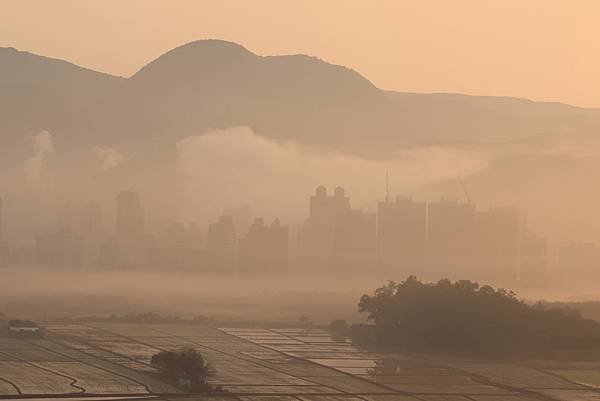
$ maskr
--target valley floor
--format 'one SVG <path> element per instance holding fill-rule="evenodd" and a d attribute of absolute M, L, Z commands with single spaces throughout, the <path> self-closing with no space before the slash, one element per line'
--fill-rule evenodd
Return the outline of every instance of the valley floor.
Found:
<path fill-rule="evenodd" d="M 468 360 L 418 357 L 394 353 L 377 353 L 356 348 L 346 339 L 333 337 L 327 332 L 319 329 L 287 328 L 216 328 L 203 325 L 114 324 L 110 323 L 76 324 L 56 322 L 46 325 L 48 332 L 44 339 L 0 338 L 0 398 L 106 401 L 152 399 L 159 401 L 402 401 L 532 401 L 536 400 L 581 401 L 600 401 L 600 362 L 523 361 L 519 362 Z M 182 347 L 192 347 L 198 350 L 217 372 L 210 383 L 220 386 L 225 392 L 209 395 L 189 395 L 160 380 L 150 362 L 152 355 L 162 350 L 170 350 Z"/>

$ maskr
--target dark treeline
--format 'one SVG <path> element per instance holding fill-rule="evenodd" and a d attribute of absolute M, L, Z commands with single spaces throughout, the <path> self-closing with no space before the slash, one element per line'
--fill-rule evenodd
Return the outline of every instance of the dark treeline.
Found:
<path fill-rule="evenodd" d="M 548 308 L 571 308 L 579 311 L 584 318 L 600 321 L 600 301 L 588 301 L 586 302 L 543 302 L 544 306 Z"/>
<path fill-rule="evenodd" d="M 376 290 L 373 295 L 363 295 L 359 303 L 359 312 L 368 313 L 368 320 L 375 323 L 368 331 L 378 345 L 397 346 L 411 350 L 455 353 L 462 354 L 494 354 L 512 355 L 519 353 L 555 352 L 559 350 L 600 350 L 600 323 L 582 318 L 580 312 L 567 308 L 548 307 L 543 304 L 529 305 L 518 299 L 512 291 L 494 288 L 466 280 L 452 282 L 446 279 L 433 283 L 423 283 L 413 276 L 401 282 L 391 281 Z M 365 326 L 359 333 L 365 338 Z"/>
<path fill-rule="evenodd" d="M 179 316 L 169 315 L 163 315 L 153 312 L 141 312 L 143 313 L 114 314 L 107 316 L 89 316 L 73 319 L 74 320 L 94 322 L 132 323 L 171 324 L 214 324 L 214 319 L 210 317 L 200 315 L 192 318 L 184 318 Z"/>

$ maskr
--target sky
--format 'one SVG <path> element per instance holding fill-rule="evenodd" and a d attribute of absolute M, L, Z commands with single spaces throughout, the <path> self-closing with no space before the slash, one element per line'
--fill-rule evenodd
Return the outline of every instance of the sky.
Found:
<path fill-rule="evenodd" d="M 169 49 L 196 39 L 215 38 L 238 42 L 257 54 L 268 55 L 305 53 L 356 69 L 379 87 L 392 90 L 419 92 L 454 92 L 471 94 L 524 97 L 536 100 L 559 101 L 583 106 L 600 107 L 600 0 L 252 0 L 52 0 L 0 0 L 0 45 L 67 60 L 86 67 L 117 75 L 128 76 Z"/>

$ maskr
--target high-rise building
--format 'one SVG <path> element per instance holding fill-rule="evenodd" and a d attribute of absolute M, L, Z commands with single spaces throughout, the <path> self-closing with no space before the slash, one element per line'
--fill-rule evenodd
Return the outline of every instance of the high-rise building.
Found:
<path fill-rule="evenodd" d="M 289 228 L 281 225 L 279 219 L 275 219 L 270 226 L 265 225 L 263 219 L 259 218 L 254 220 L 246 236 L 240 240 L 239 247 L 239 267 L 242 272 L 255 274 L 266 273 L 283 273 L 287 271 L 288 264 L 289 238 Z"/>
<path fill-rule="evenodd" d="M 104 237 L 103 214 L 101 203 L 89 203 L 83 207 L 81 211 L 80 230 L 81 235 L 88 239 L 100 240 Z"/>
<path fill-rule="evenodd" d="M 344 212 L 350 209 L 350 201 L 343 188 L 338 186 L 334 190 L 333 196 L 328 196 L 326 188 L 323 186 L 319 186 L 316 190 L 316 194 L 310 197 L 309 206 L 309 220 L 315 222 L 331 224 L 337 214 Z"/>
<path fill-rule="evenodd" d="M 74 234 L 78 228 L 77 213 L 77 209 L 75 205 L 72 201 L 68 200 L 59 208 L 58 215 L 58 222 L 57 226 L 59 230 L 65 228 L 70 229 Z"/>
<path fill-rule="evenodd" d="M 547 272 L 547 266 L 548 262 L 547 257 L 548 248 L 546 238 L 535 234 L 532 232 L 527 230 L 523 236 L 521 244 L 519 270 L 519 279 L 531 281 L 539 281 L 544 279 Z"/>
<path fill-rule="evenodd" d="M 190 222 L 187 226 L 180 222 L 174 222 L 164 229 L 161 238 L 161 246 L 169 248 L 182 248 L 197 249 L 201 248 L 203 240 L 203 234 L 196 222 Z"/>
<path fill-rule="evenodd" d="M 334 254 L 334 266 L 342 270 L 358 270 L 367 271 L 373 268 L 376 258 L 376 217 L 375 213 L 366 213 L 358 209 L 338 213 L 335 217 L 334 224 L 334 238 L 333 242 Z"/>
<path fill-rule="evenodd" d="M 427 272 L 436 277 L 463 277 L 468 273 L 470 277 L 485 279 L 516 279 L 518 275 L 525 217 L 515 208 L 493 208 L 485 212 L 477 211 L 473 203 L 463 203 L 450 199 L 443 199 L 439 202 L 428 203 L 427 226 Z"/>
<path fill-rule="evenodd" d="M 132 191 L 123 191 L 118 194 L 117 198 L 116 221 L 116 233 L 118 240 L 127 242 L 132 241 L 142 241 L 145 234 L 145 212 L 141 204 L 139 193 Z"/>
<path fill-rule="evenodd" d="M 99 253 L 97 266 L 101 269 L 106 270 L 115 270 L 125 267 L 126 261 L 126 256 L 124 253 L 123 246 L 112 237 L 107 237 L 101 243 L 99 249 Z"/>
<path fill-rule="evenodd" d="M 251 206 L 249 205 L 244 205 L 236 208 L 225 209 L 222 214 L 224 216 L 228 216 L 232 217 L 236 232 L 239 238 L 247 233 L 250 226 L 252 217 Z"/>
<path fill-rule="evenodd" d="M 309 202 L 309 216 L 302 227 L 299 228 L 298 235 L 298 255 L 299 263 L 303 270 L 310 269 L 321 269 L 331 267 L 334 248 L 334 231 L 335 219 L 337 215 L 347 212 L 350 208 L 350 199 L 346 196 L 343 188 L 337 187 L 332 196 L 327 195 L 327 189 L 323 186 L 319 186 L 316 190 L 315 195 L 311 196 Z"/>
<path fill-rule="evenodd" d="M 378 204 L 377 223 L 377 245 L 378 259 L 380 266 L 387 270 L 391 270 L 417 272 L 423 267 L 427 253 L 427 237 L 426 228 L 427 208 L 425 202 L 416 202 L 409 198 L 397 198 L 393 201 L 387 200 Z"/>
<path fill-rule="evenodd" d="M 472 240 L 473 268 L 480 272 L 482 276 L 491 278 L 514 279 L 518 277 L 525 221 L 525 217 L 518 209 L 511 207 L 495 207 L 486 212 L 477 213 L 475 236 Z"/>
<path fill-rule="evenodd" d="M 142 205 L 140 197 L 138 193 L 133 191 L 124 191 L 117 194 L 116 211 L 116 235 L 115 239 L 119 246 L 118 246 L 123 262 L 121 265 L 126 268 L 143 268 L 146 261 L 146 251 L 149 239 L 146 234 L 146 226 L 145 211 Z"/>
<path fill-rule="evenodd" d="M 207 250 L 212 256 L 218 269 L 232 269 L 236 267 L 237 263 L 237 239 L 236 232 L 232 217 L 228 216 L 220 216 L 218 222 L 209 224 L 207 236 Z"/>
<path fill-rule="evenodd" d="M 478 216 L 473 203 L 459 203 L 456 199 L 443 198 L 438 202 L 428 202 L 427 234 L 428 238 L 428 265 L 427 272 L 437 277 L 442 275 L 451 277 L 455 274 L 470 270 L 474 263 L 475 254 L 473 256 L 474 243 L 477 238 L 477 222 Z"/>
<path fill-rule="evenodd" d="M 104 238 L 103 215 L 101 203 L 90 203 L 82 207 L 80 219 L 80 233 L 85 242 L 85 264 L 88 266 L 98 266 L 102 242 Z"/>
<path fill-rule="evenodd" d="M 72 229 L 68 228 L 61 228 L 57 233 L 44 235 L 39 235 L 36 237 L 35 254 L 37 265 L 58 268 L 79 268 L 83 267 L 84 261 L 84 242 L 83 237 L 74 234 Z"/>

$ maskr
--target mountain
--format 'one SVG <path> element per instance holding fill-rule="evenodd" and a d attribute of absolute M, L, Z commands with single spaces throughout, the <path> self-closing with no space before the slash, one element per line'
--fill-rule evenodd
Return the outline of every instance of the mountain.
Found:
<path fill-rule="evenodd" d="M 74 116 L 113 90 L 126 80 L 80 67 L 68 62 L 40 56 L 10 48 L 0 48 L 0 156 L 7 157 L 20 150 L 27 136 L 44 129 L 53 129 L 69 125 Z"/>
<path fill-rule="evenodd" d="M 114 133 L 115 137 L 105 138 L 107 142 L 125 138 L 121 132 L 127 131 L 126 145 L 149 139 L 173 141 L 215 129 L 241 125 L 250 126 L 254 131 L 270 137 L 332 147 L 354 147 L 372 140 L 372 135 L 389 130 L 395 117 L 391 101 L 368 80 L 352 70 L 324 62 L 316 58 L 302 55 L 264 57 L 256 55 L 234 43 L 212 40 L 204 40 L 190 43 L 172 50 L 147 65 L 125 82 L 113 97 L 107 97 L 95 110 L 91 110 L 85 127 L 94 137 L 98 132 Z"/>
<path fill-rule="evenodd" d="M 388 95 L 395 103 L 402 116 L 401 127 L 426 143 L 436 145 L 440 144 L 507 142 L 545 135 L 574 135 L 597 132 L 600 128 L 600 109 L 588 109 L 555 102 L 536 102 L 525 99 L 506 97 L 482 96 L 471 96 L 459 94 L 436 93 L 424 94 L 395 92 L 387 91 Z"/>
<path fill-rule="evenodd" d="M 68 118 L 116 88 L 125 79 L 79 67 L 69 62 L 40 56 L 10 48 L 0 48 L 0 118 L 2 122 L 0 129 L 7 131 L 11 128 L 20 129 L 40 129 L 49 124 L 55 124 L 60 118 Z"/>
<path fill-rule="evenodd" d="M 423 94 L 382 91 L 354 70 L 304 55 L 278 56 L 259 56 L 234 43 L 217 40 L 199 40 L 173 49 L 148 64 L 128 79 L 103 74 L 60 61 L 10 49 L 0 49 L 0 130 L 5 147 L 22 138 L 23 132 L 49 128 L 63 146 L 88 149 L 92 146 L 113 147 L 139 153 L 145 147 L 159 148 L 169 146 L 183 138 L 216 129 L 242 125 L 250 126 L 256 133 L 280 140 L 292 140 L 313 146 L 321 146 L 374 158 L 391 158 L 396 150 L 409 146 L 507 142 L 529 138 L 541 138 L 545 135 L 570 135 L 596 133 L 600 128 L 600 110 L 579 108 L 558 103 L 533 102 L 524 99 L 443 94 Z"/>
<path fill-rule="evenodd" d="M 189 43 L 166 53 L 144 67 L 134 75 L 96 110 L 92 110 L 86 129 L 95 137 L 100 132 L 114 132 L 117 138 L 108 136 L 107 141 L 125 139 L 139 145 L 140 140 L 172 141 L 214 129 L 242 125 L 248 125 L 256 132 L 269 137 L 348 151 L 370 157 L 387 157 L 392 150 L 408 146 L 452 144 L 467 142 L 502 142 L 545 134 L 572 134 L 592 132 L 600 128 L 600 110 L 579 108 L 559 103 L 535 102 L 524 99 L 443 94 L 423 94 L 382 91 L 357 72 L 304 55 L 259 57 L 238 44 L 216 40 L 203 40 Z"/>

